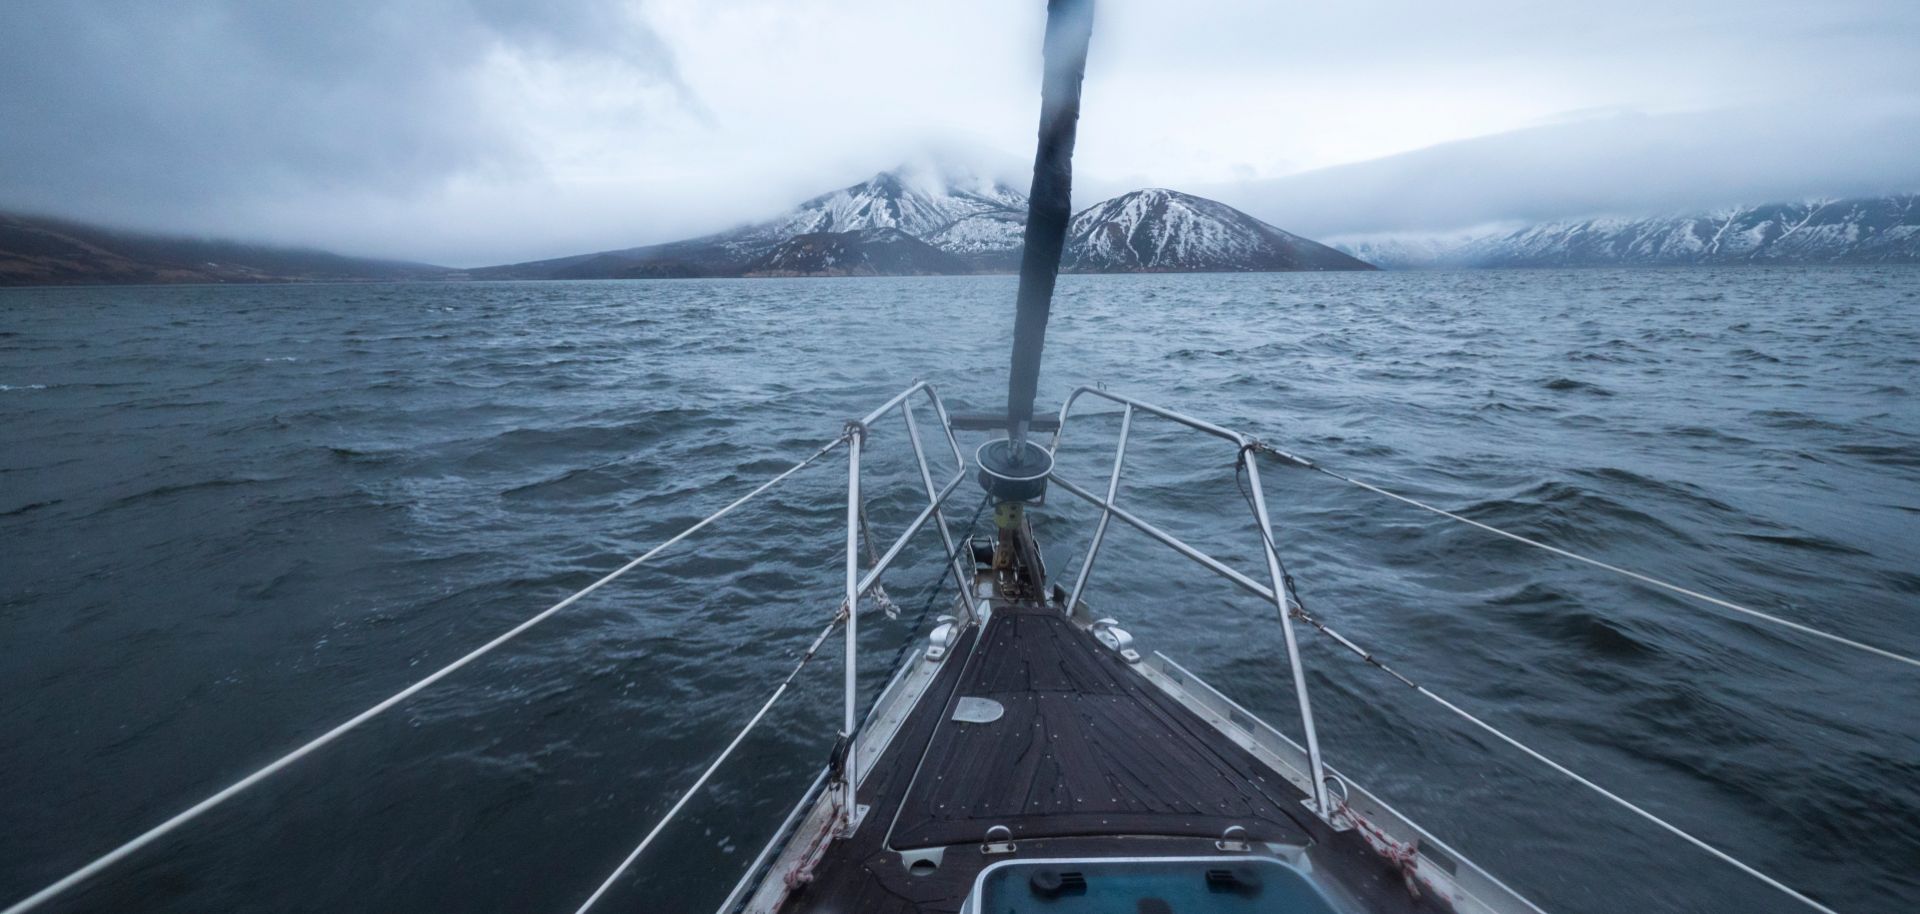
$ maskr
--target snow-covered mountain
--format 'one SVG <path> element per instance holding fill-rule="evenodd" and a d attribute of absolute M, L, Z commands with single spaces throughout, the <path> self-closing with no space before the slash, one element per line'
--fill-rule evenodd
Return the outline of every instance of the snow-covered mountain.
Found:
<path fill-rule="evenodd" d="M 1286 232 L 1221 203 L 1166 189 L 1155 188 L 1131 192 L 1088 208 L 1075 216 L 1070 224 L 1062 270 L 1077 272 L 1165 272 L 1327 270 L 1367 270 L 1372 266 L 1345 253 Z"/>
<path fill-rule="evenodd" d="M 692 240 L 472 271 L 481 278 L 579 278 L 798 275 L 969 273 L 1017 271 L 1023 243 L 1027 202 L 1025 194 L 1008 184 L 962 172 L 897 169 L 807 201 L 780 217 Z M 1073 217 L 1062 269 L 1081 272 L 1140 272 L 1370 269 L 1369 265 L 1322 245 L 1288 233 L 1217 202 L 1157 188 L 1131 193 L 1093 206 Z"/>
<path fill-rule="evenodd" d="M 967 173 L 949 175 L 904 169 L 879 173 L 869 180 L 808 200 L 787 215 L 722 235 L 736 239 L 765 238 L 781 240 L 805 233 L 858 231 L 866 229 L 895 228 L 923 240 L 968 217 L 985 216 L 1023 215 L 1028 202 L 1024 193 L 1003 183 Z"/>
<path fill-rule="evenodd" d="M 926 237 L 928 242 L 969 262 L 976 270 L 986 272 L 1017 272 L 1024 241 L 1026 214 L 1024 205 L 1018 210 L 999 210 L 978 213 L 961 218 Z"/>
<path fill-rule="evenodd" d="M 1462 265 L 1456 260 L 1468 245 L 1516 230 L 1516 225 L 1481 227 L 1450 232 L 1377 234 L 1328 237 L 1324 242 L 1331 247 L 1385 269 L 1411 269 L 1456 268 Z"/>
<path fill-rule="evenodd" d="M 1743 206 L 1715 212 L 1646 218 L 1607 217 L 1542 223 L 1511 230 L 1441 236 L 1397 235 L 1357 236 L 1331 239 L 1334 246 L 1388 268 L 1562 267 L 1852 263 L 1920 263 L 1920 194 L 1868 198 Z"/>
<path fill-rule="evenodd" d="M 960 170 L 905 167 L 882 172 L 865 181 L 812 198 L 779 217 L 690 240 L 474 270 L 482 278 L 598 278 L 732 276 L 768 271 L 795 275 L 794 264 L 807 260 L 798 249 L 786 251 L 782 267 L 769 266 L 769 260 L 784 243 L 802 236 L 890 229 L 929 243 L 938 236 L 947 242 L 933 247 L 959 255 L 955 272 L 979 270 L 973 255 L 990 259 L 997 254 L 1005 224 L 1012 223 L 1012 246 L 1017 252 L 1027 199 L 1022 192 L 1002 182 Z M 832 243 L 843 252 L 864 241 L 856 235 Z M 912 258 L 917 265 L 929 262 L 926 258 Z M 818 246 L 828 239 L 814 239 L 815 250 Z"/>
<path fill-rule="evenodd" d="M 938 275 L 970 272 L 965 262 L 898 228 L 880 227 L 837 232 L 808 232 L 782 241 L 745 271 L 748 276 L 813 276 Z"/>

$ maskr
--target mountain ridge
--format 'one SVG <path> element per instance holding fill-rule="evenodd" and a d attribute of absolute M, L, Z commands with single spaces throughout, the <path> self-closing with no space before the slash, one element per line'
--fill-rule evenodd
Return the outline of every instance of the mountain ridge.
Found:
<path fill-rule="evenodd" d="M 930 275 L 1015 272 L 1024 240 L 1025 195 L 1005 182 L 897 169 L 807 200 L 780 216 L 692 239 L 464 271 L 422 263 L 345 256 L 316 250 L 166 236 L 100 227 L 65 219 L 0 212 L 0 285 L 652 278 L 754 276 Z M 1290 233 L 1217 201 L 1165 188 L 1146 188 L 1088 206 L 1072 216 L 1062 272 L 1175 272 L 1328 269 L 1451 269 L 1793 264 L 1920 264 L 1920 193 L 1751 205 L 1661 216 L 1603 216 L 1432 233 L 1389 233 L 1337 236 L 1318 242 Z"/>
<path fill-rule="evenodd" d="M 742 275 L 752 277 L 945 275 L 966 272 L 964 261 L 895 226 L 801 233 L 781 242 L 747 268 Z"/>
<path fill-rule="evenodd" d="M 1016 272 L 1024 240 L 1027 196 L 1010 185 L 968 174 L 930 174 L 902 168 L 809 199 L 782 216 L 683 241 L 477 269 L 474 277 L 510 279 L 663 277 L 667 276 L 838 275 L 854 261 L 885 276 L 890 263 L 912 275 L 924 275 L 946 262 L 944 273 Z M 1079 211 L 1071 223 L 1062 272 L 1174 272 L 1292 270 L 1366 270 L 1374 267 L 1341 252 L 1270 225 L 1222 203 L 1156 187 L 1125 194 Z M 814 261 L 794 250 L 782 255 L 780 268 L 766 266 L 775 249 L 805 235 L 824 272 L 812 273 L 795 267 Z M 881 228 L 903 233 L 949 259 L 917 249 L 909 255 L 898 237 L 865 234 Z"/>
<path fill-rule="evenodd" d="M 0 286 L 43 285 L 185 283 L 253 283 L 423 280 L 447 278 L 458 273 L 450 268 L 415 262 L 346 256 L 318 250 L 170 236 L 101 227 L 61 218 L 0 212 Z"/>
<path fill-rule="evenodd" d="M 1391 269 L 1458 269 L 1635 266 L 1867 264 L 1920 263 L 1920 194 L 1890 194 L 1879 196 L 1731 206 L 1712 211 L 1636 217 L 1610 216 L 1557 220 L 1485 231 L 1435 235 L 1389 233 L 1330 238 L 1331 246 Z"/>
<path fill-rule="evenodd" d="M 1375 269 L 1372 265 L 1343 252 L 1280 229 L 1217 201 L 1163 188 L 1150 188 L 1123 194 L 1083 210 L 1070 221 L 1063 272 L 1228 272 Z"/>

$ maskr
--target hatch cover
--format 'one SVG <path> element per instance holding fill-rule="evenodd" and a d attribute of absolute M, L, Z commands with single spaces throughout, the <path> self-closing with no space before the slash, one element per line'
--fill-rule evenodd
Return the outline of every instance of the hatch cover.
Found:
<path fill-rule="evenodd" d="M 1005 714 L 1005 707 L 999 702 L 991 699 L 976 697 L 960 697 L 952 717 L 955 721 L 971 723 L 990 723 L 999 719 Z"/>

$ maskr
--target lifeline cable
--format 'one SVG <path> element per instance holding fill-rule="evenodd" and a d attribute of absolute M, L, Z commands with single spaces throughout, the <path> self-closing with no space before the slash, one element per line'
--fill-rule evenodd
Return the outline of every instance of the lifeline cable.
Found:
<path fill-rule="evenodd" d="M 108 868 L 142 848 L 264 780 L 509 641 L 732 511 L 824 456 L 850 438 L 844 433 L 780 474 L 626 564 L 456 660 L 215 793 L 27 897 L 2 910 L 0 914 L 25 914 Z"/>
<path fill-rule="evenodd" d="M 916 618 L 909 624 L 887 670 L 898 670 L 905 655 L 915 641 L 915 637 L 944 589 L 939 583 L 952 570 L 949 566 L 971 545 L 971 536 L 992 497 L 989 493 L 982 500 L 963 530 L 955 549 L 948 555 L 940 573 L 920 590 L 929 592 Z M 876 692 L 860 715 L 862 721 L 871 715 L 874 706 L 881 696 L 881 692 Z"/>
<path fill-rule="evenodd" d="M 1878 647 L 1738 604 L 1567 550 L 1460 515 L 1331 470 L 1309 459 L 1286 452 L 1260 442 L 1254 442 L 1248 446 L 1316 472 L 1455 521 L 1470 525 L 1502 537 L 1632 579 L 1636 581 L 1766 622 L 1919 668 L 1920 659 Z"/>
<path fill-rule="evenodd" d="M 1389 667 L 1375 657 L 1309 614 L 1295 602 L 1289 613 L 1329 636 L 1366 661 L 1407 685 L 1423 696 L 1550 768 L 1767 885 L 1824 914 L 1838 914 L 1834 910 L 1753 867 L 1564 766 Z"/>
<path fill-rule="evenodd" d="M 783 696 L 802 669 L 815 655 L 828 635 L 846 618 L 847 608 L 843 605 L 833 619 L 808 648 L 794 668 L 756 714 L 634 849 L 577 910 L 575 914 L 585 914 L 631 866 L 692 797 L 698 792 L 744 739 L 747 734 L 758 725 L 775 703 Z M 964 530 L 960 545 L 947 558 L 935 580 L 926 586 L 934 588 L 895 656 L 893 668 L 897 668 L 918 627 L 942 591 L 935 585 L 951 571 L 945 565 L 950 564 L 970 542 L 969 537 L 989 499 L 983 500 Z"/>
<path fill-rule="evenodd" d="M 827 638 L 848 616 L 848 609 L 843 606 L 814 640 L 786 678 L 726 747 L 617 867 L 576 910 L 576 914 L 585 914 L 620 878 L 728 758 L 788 690 L 803 668 L 811 661 Z"/>
<path fill-rule="evenodd" d="M 1530 747 L 1395 670 L 1309 613 L 1299 599 L 1291 575 L 1285 575 L 1282 565 L 1289 614 L 1331 638 L 1357 656 L 1460 717 L 1554 770 L 1767 885 L 1824 914 L 1838 914 L 1834 910 L 1579 774 Z M 1236 467 L 1236 484 L 1249 450 L 1274 450 L 1256 442 L 1243 446 Z M 1263 544 L 1279 562 L 1278 550 L 1262 529 Z M 1252 503 L 1252 495 L 1242 486 L 1242 493 Z M 1303 459 L 1280 454 L 1297 462 Z"/>

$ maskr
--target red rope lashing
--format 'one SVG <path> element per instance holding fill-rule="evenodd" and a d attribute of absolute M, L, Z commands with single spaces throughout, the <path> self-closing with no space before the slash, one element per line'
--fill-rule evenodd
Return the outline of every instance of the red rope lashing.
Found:
<path fill-rule="evenodd" d="M 1337 810 L 1345 816 L 1362 838 L 1372 849 L 1398 868 L 1410 894 L 1417 899 L 1422 895 L 1420 886 L 1423 881 L 1431 888 L 1436 888 L 1431 882 L 1420 878 L 1418 838 L 1411 842 L 1399 842 L 1355 811 L 1342 799 Z M 1444 897 L 1445 892 L 1435 892 Z"/>

